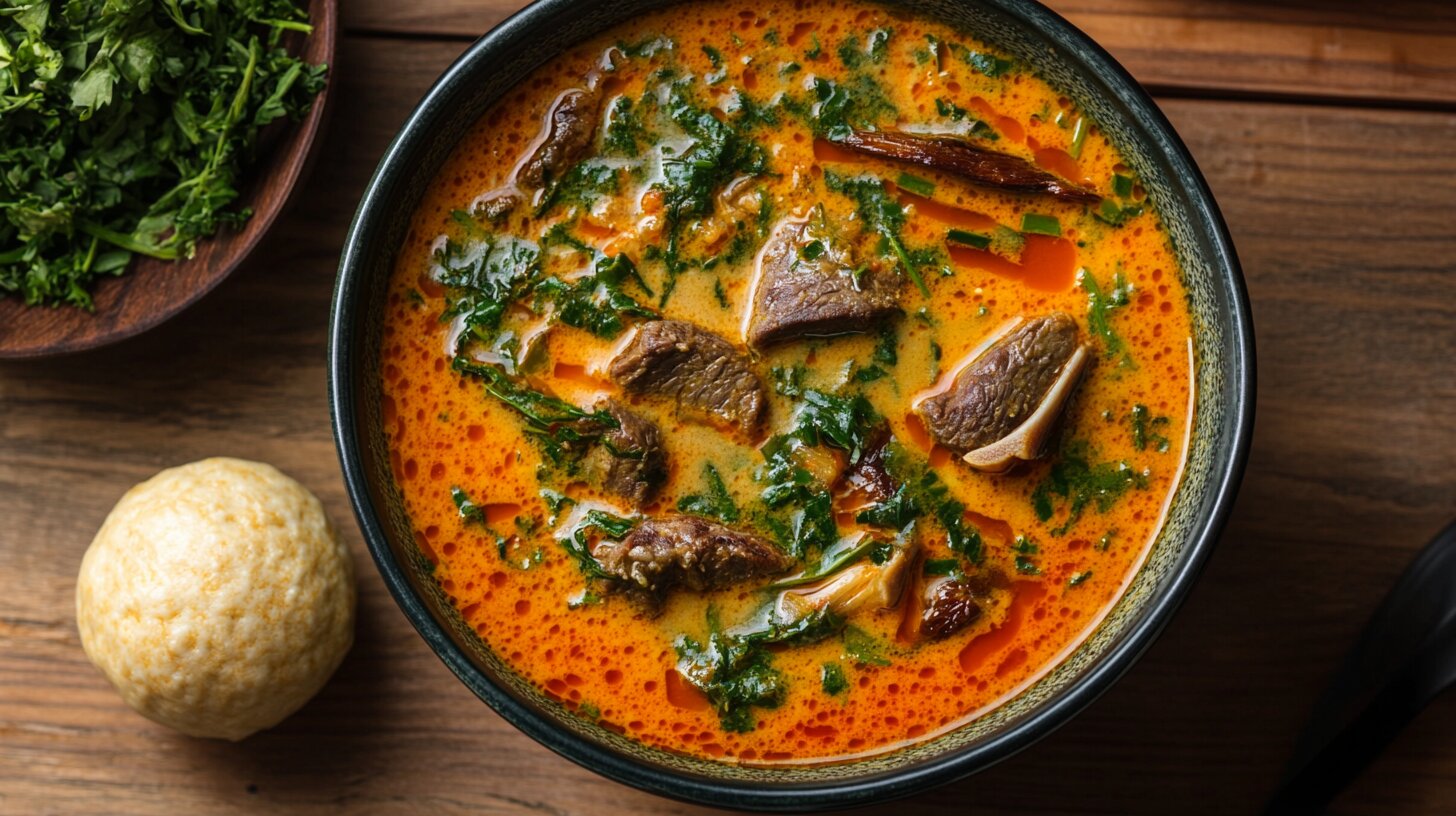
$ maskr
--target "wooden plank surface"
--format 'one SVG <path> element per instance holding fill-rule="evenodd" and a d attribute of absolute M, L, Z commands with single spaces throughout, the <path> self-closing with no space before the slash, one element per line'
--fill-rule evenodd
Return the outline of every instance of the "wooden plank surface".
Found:
<path fill-rule="evenodd" d="M 322 353 L 336 256 L 355 202 L 384 145 L 422 91 L 465 43 L 372 35 L 344 40 L 334 123 L 309 186 L 259 258 L 190 312 L 149 335 L 97 353 L 57 361 L 0 365 L 0 688 L 0 813 L 557 813 L 705 813 L 613 784 L 548 753 L 475 700 L 426 648 L 386 594 L 352 524 L 329 434 Z M 1410 555 L 1456 510 L 1456 193 L 1456 114 L 1174 98 L 1164 106 L 1205 170 L 1230 222 L 1249 280 L 1257 329 L 1260 389 L 1255 447 L 1233 521 L 1193 596 L 1161 640 L 1121 683 L 1058 734 L 995 769 L 879 813 L 1215 813 L 1251 812 L 1268 791 L 1323 679 Z M 321 695 L 279 728 L 238 744 L 193 741 L 132 714 L 84 658 L 75 630 L 72 592 L 80 557 L 103 516 L 126 488 L 161 468 L 210 455 L 237 455 L 271 461 L 316 490 L 344 531 L 360 566 L 360 619 L 356 647 Z M 1456 812 L 1456 702 L 1437 705 L 1338 803 L 1341 814 Z"/>
<path fill-rule="evenodd" d="M 1047 4 L 1101 43 L 1141 81 L 1157 90 L 1188 94 L 1273 94 L 1297 98 L 1345 99 L 1384 105 L 1399 103 L 1456 108 L 1456 4 L 1441 0 L 1374 3 L 1367 0 L 1307 0 L 1273 3 L 1263 0 L 1047 0 Z M 356 0 L 343 6 L 345 29 L 475 38 L 524 5 L 520 0 L 432 0 L 405 4 L 393 0 Z"/>

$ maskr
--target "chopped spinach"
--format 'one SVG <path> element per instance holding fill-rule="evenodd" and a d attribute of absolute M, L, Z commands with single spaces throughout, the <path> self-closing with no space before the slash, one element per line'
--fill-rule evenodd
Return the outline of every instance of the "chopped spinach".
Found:
<path fill-rule="evenodd" d="M 1170 418 L 1166 416 L 1151 416 L 1148 406 L 1136 403 L 1131 410 L 1130 417 L 1134 447 L 1139 451 L 1146 450 L 1150 441 L 1158 453 L 1167 453 L 1171 444 L 1169 438 L 1160 432 L 1159 428 L 1167 426 L 1170 422 Z"/>
<path fill-rule="evenodd" d="M 588 511 L 576 525 L 560 538 L 562 546 L 573 559 L 577 561 L 579 569 L 589 579 L 609 579 L 614 577 L 605 571 L 590 552 L 589 535 L 595 530 L 608 539 L 618 541 L 625 537 L 636 525 L 636 520 L 619 517 L 600 510 L 593 509 Z"/>
<path fill-rule="evenodd" d="M 599 259 L 592 274 L 580 277 L 569 283 L 556 278 L 548 278 L 536 284 L 534 293 L 538 309 L 544 302 L 554 305 L 553 320 L 567 325 L 586 330 L 600 337 L 612 340 L 624 330 L 623 317 L 655 318 L 655 311 L 639 303 L 622 289 L 624 282 L 631 278 L 650 295 L 652 291 L 646 287 L 631 260 L 623 254 Z"/>
<path fill-rule="evenodd" d="M 824 663 L 821 668 L 821 687 L 824 693 L 831 696 L 840 695 L 848 690 L 849 684 L 841 665 L 836 662 Z"/>
<path fill-rule="evenodd" d="M 716 467 L 709 463 L 704 465 L 703 472 L 706 489 L 704 493 L 684 496 L 678 501 L 677 508 L 680 512 L 718 519 L 729 524 L 738 521 L 740 514 Z"/>
<path fill-rule="evenodd" d="M 887 647 L 884 643 L 873 635 L 855 626 L 847 626 L 843 632 L 843 645 L 846 654 L 861 665 L 889 666 L 891 662 L 885 655 Z"/>
<path fill-rule="evenodd" d="M 923 279 L 918 268 L 917 259 L 913 259 L 902 243 L 901 232 L 906 222 L 906 214 L 903 207 L 889 194 L 883 181 L 873 176 L 862 176 L 849 178 L 830 172 L 825 172 L 825 183 L 831 191 L 842 193 L 855 201 L 859 215 L 868 229 L 881 236 L 881 254 L 891 253 L 924 297 L 930 297 L 930 292 Z"/>
<path fill-rule="evenodd" d="M 773 624 L 746 631 L 724 632 L 714 608 L 710 607 L 707 614 L 709 632 L 706 644 L 686 635 L 679 636 L 674 645 L 678 657 L 677 670 L 682 677 L 704 693 L 718 714 L 723 730 L 740 733 L 751 731 L 756 727 L 753 708 L 775 708 L 782 704 L 787 694 L 787 680 L 772 664 L 772 653 L 767 647 L 775 644 L 798 645 L 816 642 L 832 635 L 843 623 L 837 617 L 821 613 L 814 613 L 789 624 Z"/>
<path fill-rule="evenodd" d="M 1037 485 L 1032 494 L 1033 508 L 1041 521 L 1049 522 L 1060 513 L 1064 521 L 1050 531 L 1054 535 L 1063 535 L 1075 526 L 1088 506 L 1095 506 L 1100 513 L 1105 513 L 1130 489 L 1145 489 L 1148 481 L 1146 472 L 1134 470 L 1127 462 L 1092 462 L 1092 449 L 1086 441 L 1074 440 L 1066 444 L 1046 477 Z"/>
<path fill-rule="evenodd" d="M 1039 554 L 1039 547 L 1028 536 L 1017 536 L 1012 546 L 1012 550 L 1016 553 L 1014 560 L 1016 571 L 1021 574 L 1034 575 L 1041 575 L 1041 570 L 1030 557 Z"/>
<path fill-rule="evenodd" d="M 1077 278 L 1088 295 L 1088 327 L 1090 332 L 1102 341 L 1104 357 L 1109 359 L 1121 356 L 1120 366 L 1131 367 L 1133 362 L 1124 340 L 1111 326 L 1112 311 L 1127 306 L 1131 300 L 1132 285 L 1126 280 L 1120 270 L 1115 272 L 1111 289 L 1104 293 L 1091 271 L 1082 268 Z"/>

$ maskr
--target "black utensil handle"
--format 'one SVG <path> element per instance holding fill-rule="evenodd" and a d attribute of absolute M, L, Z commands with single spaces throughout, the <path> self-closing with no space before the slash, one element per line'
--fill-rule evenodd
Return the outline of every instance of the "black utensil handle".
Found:
<path fill-rule="evenodd" d="M 1333 798 L 1388 746 L 1397 734 L 1439 694 L 1456 683 L 1456 619 L 1451 619 L 1437 631 L 1394 677 L 1377 691 L 1362 711 L 1281 785 L 1265 809 L 1267 816 L 1322 813 Z"/>

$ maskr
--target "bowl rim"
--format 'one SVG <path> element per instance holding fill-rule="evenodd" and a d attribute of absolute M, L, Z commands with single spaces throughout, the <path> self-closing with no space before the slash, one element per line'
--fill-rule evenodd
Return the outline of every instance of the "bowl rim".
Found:
<path fill-rule="evenodd" d="M 1096 76 L 1144 118 L 1146 128 L 1170 147 L 1164 158 L 1188 192 L 1189 210 L 1210 248 L 1208 263 L 1228 292 L 1228 349 L 1232 379 L 1228 386 L 1230 435 L 1225 460 L 1209 479 L 1210 508 L 1165 583 L 1119 640 L 1053 698 L 1031 710 L 1001 733 L 904 768 L 851 778 L 768 786 L 756 781 L 707 778 L 624 755 L 567 731 L 493 681 L 444 633 L 394 557 L 371 495 L 359 447 L 352 339 L 363 289 L 364 236 L 378 227 L 390 211 L 388 196 L 405 159 L 427 144 L 430 124 L 447 113 L 443 104 L 454 86 L 469 77 L 476 63 L 574 8 L 581 0 L 538 0 L 500 23 L 470 46 L 435 81 L 385 151 L 362 196 L 344 243 L 331 310 L 328 344 L 328 384 L 331 417 L 344 480 L 357 521 L 385 585 L 414 628 L 456 677 L 507 721 L 550 750 L 591 771 L 648 792 L 696 804 L 767 811 L 818 810 L 870 804 L 911 795 L 979 772 L 1020 752 L 1059 728 L 1113 685 L 1153 643 L 1186 598 L 1226 525 L 1245 469 L 1253 431 L 1256 378 L 1252 318 L 1242 270 L 1225 223 L 1210 188 L 1186 146 L 1151 96 L 1108 52 L 1064 18 L 1034 0 L 975 0 L 1073 46 L 1080 71 Z"/>

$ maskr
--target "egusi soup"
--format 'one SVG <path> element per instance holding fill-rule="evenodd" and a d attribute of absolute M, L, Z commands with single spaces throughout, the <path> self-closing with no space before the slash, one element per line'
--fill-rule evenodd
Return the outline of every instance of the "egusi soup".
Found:
<path fill-rule="evenodd" d="M 482 639 L 524 677 L 574 713 L 655 747 L 734 763 L 815 763 L 885 751 L 950 730 L 1023 690 L 1076 646 L 1123 591 L 1159 529 L 1184 458 L 1191 394 L 1190 316 L 1168 239 L 1140 184 L 1090 118 L 1027 67 L 957 30 L 866 3 L 688 3 L 633 21 L 555 57 L 489 110 L 446 161 L 414 219 L 391 282 L 384 345 L 384 409 L 394 474 L 433 576 Z"/>

